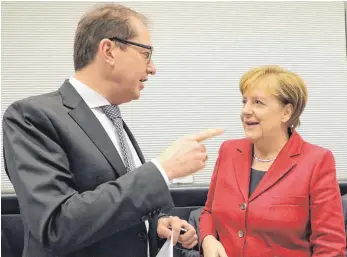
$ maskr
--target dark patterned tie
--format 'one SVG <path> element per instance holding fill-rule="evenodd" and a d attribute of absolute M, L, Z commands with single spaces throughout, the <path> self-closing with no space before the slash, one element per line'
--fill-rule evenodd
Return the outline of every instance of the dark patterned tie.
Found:
<path fill-rule="evenodd" d="M 122 154 L 121 152 L 124 162 L 127 172 L 128 172 L 132 171 L 135 167 L 134 161 L 132 156 L 131 151 L 126 139 L 123 128 L 123 121 L 122 119 L 120 110 L 118 106 L 112 105 L 106 105 L 100 107 L 106 115 L 114 124 L 115 125 L 117 134 L 119 138 Z"/>

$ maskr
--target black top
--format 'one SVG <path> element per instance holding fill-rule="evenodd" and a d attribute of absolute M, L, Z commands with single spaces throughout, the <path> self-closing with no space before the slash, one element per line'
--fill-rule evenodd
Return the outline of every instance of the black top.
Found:
<path fill-rule="evenodd" d="M 251 195 L 265 174 L 267 172 L 256 170 L 252 168 L 251 171 L 250 184 L 250 188 L 249 195 Z"/>

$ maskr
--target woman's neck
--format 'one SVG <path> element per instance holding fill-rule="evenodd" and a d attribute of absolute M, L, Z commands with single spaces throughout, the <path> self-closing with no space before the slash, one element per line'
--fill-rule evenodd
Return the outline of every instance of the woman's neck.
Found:
<path fill-rule="evenodd" d="M 258 141 L 254 143 L 254 155 L 258 158 L 266 160 L 268 160 L 276 157 L 283 147 L 287 142 L 290 136 L 286 133 L 281 133 L 281 134 L 274 136 L 269 137 L 267 138 L 263 138 Z"/>

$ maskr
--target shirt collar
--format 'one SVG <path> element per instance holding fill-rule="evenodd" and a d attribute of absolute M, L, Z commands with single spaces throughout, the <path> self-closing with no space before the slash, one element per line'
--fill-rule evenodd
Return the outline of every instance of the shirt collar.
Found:
<path fill-rule="evenodd" d="M 110 105 L 110 103 L 107 99 L 91 88 L 84 84 L 80 81 L 73 77 L 72 76 L 69 80 L 69 81 L 89 107 L 91 109 L 106 105 Z"/>

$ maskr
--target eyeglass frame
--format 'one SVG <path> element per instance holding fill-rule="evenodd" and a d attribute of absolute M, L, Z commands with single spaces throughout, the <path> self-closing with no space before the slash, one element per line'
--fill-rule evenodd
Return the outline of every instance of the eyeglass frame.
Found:
<path fill-rule="evenodd" d="M 108 39 L 112 41 L 117 41 L 121 43 L 128 44 L 143 48 L 149 50 L 150 50 L 149 53 L 149 57 L 146 58 L 148 59 L 147 62 L 148 65 L 151 61 L 152 54 L 153 50 L 153 47 L 151 46 L 138 43 L 131 41 L 125 40 L 117 37 L 113 37 Z"/>

